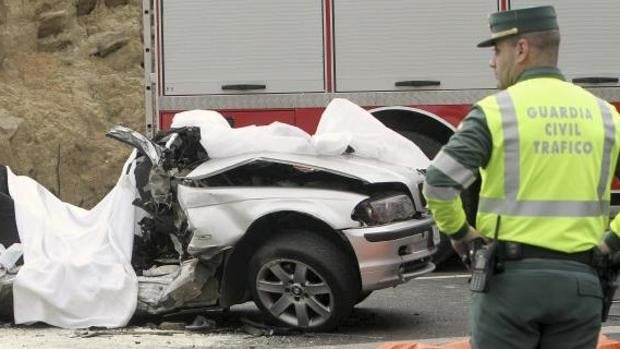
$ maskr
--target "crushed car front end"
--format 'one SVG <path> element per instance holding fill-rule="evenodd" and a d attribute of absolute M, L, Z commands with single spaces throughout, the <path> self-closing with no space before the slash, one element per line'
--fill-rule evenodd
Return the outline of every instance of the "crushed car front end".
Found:
<path fill-rule="evenodd" d="M 404 173 L 399 169 L 395 171 L 407 191 L 397 192 L 380 192 L 359 203 L 353 210 L 352 218 L 361 223 L 362 227 L 346 229 L 342 231 L 351 244 L 358 260 L 363 292 L 395 286 L 416 277 L 433 271 L 436 267 L 431 261 L 431 257 L 436 251 L 436 247 L 439 241 L 439 234 L 433 219 L 427 211 L 419 189 L 423 177 L 419 172 L 415 175 Z"/>
<path fill-rule="evenodd" d="M 232 247 L 247 231 L 252 223 L 265 216 L 281 211 L 295 211 L 312 216 L 325 223 L 347 241 L 357 262 L 362 293 L 398 285 L 416 277 L 433 271 L 435 267 L 431 260 L 440 238 L 432 217 L 427 213 L 420 189 L 424 174 L 412 169 L 354 156 L 312 156 L 262 153 L 224 159 L 215 159 L 205 163 L 186 177 L 186 184 L 193 183 L 191 187 L 181 186 L 179 196 L 187 214 L 190 225 L 194 230 L 194 237 L 210 236 L 204 245 L 204 252 Z M 225 217 L 236 217 L 232 221 Z"/>

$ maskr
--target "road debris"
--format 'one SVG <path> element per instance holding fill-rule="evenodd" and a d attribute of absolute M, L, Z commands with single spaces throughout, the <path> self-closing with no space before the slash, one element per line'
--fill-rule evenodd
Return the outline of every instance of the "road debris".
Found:
<path fill-rule="evenodd" d="M 204 331 L 214 329 L 217 327 L 217 323 L 213 320 L 212 319 L 208 319 L 201 315 L 198 315 L 190 325 L 186 325 L 184 329 L 191 331 Z"/>
<path fill-rule="evenodd" d="M 267 336 L 265 337 L 273 336 L 295 334 L 299 334 L 301 331 L 289 328 L 273 326 L 262 323 L 256 322 L 246 318 L 241 318 L 241 322 L 243 323 L 241 330 L 249 334 L 254 337 Z"/>

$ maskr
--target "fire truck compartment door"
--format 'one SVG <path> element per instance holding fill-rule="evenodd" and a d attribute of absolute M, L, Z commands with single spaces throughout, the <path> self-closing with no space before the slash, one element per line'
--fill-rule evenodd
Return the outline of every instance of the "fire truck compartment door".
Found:
<path fill-rule="evenodd" d="M 163 85 L 163 94 L 173 96 L 184 95 L 258 93 L 310 92 L 324 92 L 323 1 L 264 0 L 260 1 L 244 0 L 166 0 L 162 2 L 161 16 Z"/>
<path fill-rule="evenodd" d="M 560 55 L 558 65 L 569 81 L 576 79 L 576 83 L 592 86 L 617 86 L 620 75 L 620 46 L 616 43 L 620 35 L 620 25 L 618 25 L 620 10 L 620 2 L 616 0 L 598 0 L 594 2 L 583 1 L 517 0 L 510 0 L 512 9 L 543 5 L 553 5 L 556 10 L 561 33 Z"/>
<path fill-rule="evenodd" d="M 492 50 L 476 48 L 476 44 L 482 39 L 490 36 L 487 21 L 488 14 L 497 11 L 497 2 L 488 0 L 427 0 L 423 1 L 399 0 L 336 0 L 334 5 L 335 61 L 336 90 L 340 92 L 359 91 L 383 91 L 429 89 L 494 88 L 496 83 L 488 64 Z"/>

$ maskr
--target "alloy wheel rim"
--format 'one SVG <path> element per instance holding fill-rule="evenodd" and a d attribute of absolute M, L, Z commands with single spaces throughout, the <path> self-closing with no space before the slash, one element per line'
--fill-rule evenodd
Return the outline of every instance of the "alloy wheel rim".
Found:
<path fill-rule="evenodd" d="M 334 297 L 331 289 L 323 277 L 311 267 L 300 261 L 288 259 L 277 259 L 264 264 L 259 271 L 256 280 L 256 286 L 259 299 L 266 309 L 274 316 L 290 326 L 306 328 L 320 326 L 331 318 L 334 308 Z"/>

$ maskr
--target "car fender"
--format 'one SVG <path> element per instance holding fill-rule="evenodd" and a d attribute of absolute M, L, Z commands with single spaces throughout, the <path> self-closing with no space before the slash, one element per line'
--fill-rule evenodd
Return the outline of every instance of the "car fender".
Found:
<path fill-rule="evenodd" d="M 348 192 L 322 189 L 300 188 L 233 188 L 229 187 L 213 188 L 200 188 L 184 186 L 179 186 L 178 192 L 179 202 L 187 216 L 190 229 L 194 232 L 194 239 L 200 239 L 202 248 L 207 249 L 230 247 L 243 236 L 253 222 L 264 216 L 278 212 L 287 211 L 293 211 L 312 216 L 324 222 L 335 230 L 360 227 L 360 223 L 351 218 L 351 213 L 356 205 L 369 196 Z"/>

